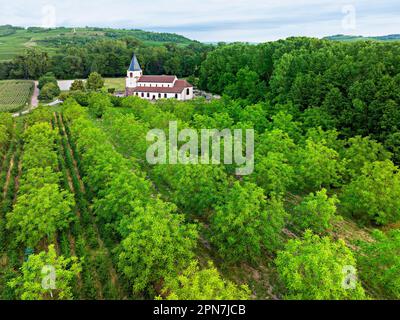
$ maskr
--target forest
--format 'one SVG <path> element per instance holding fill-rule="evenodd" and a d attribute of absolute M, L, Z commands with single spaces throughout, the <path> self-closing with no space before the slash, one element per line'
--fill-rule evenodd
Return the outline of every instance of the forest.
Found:
<path fill-rule="evenodd" d="M 71 92 L 60 107 L 40 107 L 27 116 L 14 118 L 4 113 L 0 113 L 0 179 L 1 191 L 0 244 L 0 299 L 149 299 L 172 300 L 208 299 L 238 300 L 255 299 L 331 300 L 400 299 L 400 169 L 400 110 L 400 47 L 398 42 L 361 41 L 343 42 L 305 38 L 291 38 L 256 45 L 240 43 L 218 45 L 204 55 L 193 76 L 197 77 L 199 87 L 213 93 L 221 94 L 222 98 L 209 102 L 201 98 L 190 101 L 161 100 L 154 103 L 135 97 L 118 98 L 97 90 Z M 237 176 L 232 165 L 149 164 L 146 157 L 148 131 L 155 128 L 168 131 L 169 121 L 177 121 L 179 129 L 255 129 L 255 172 L 247 176 Z M 41 286 L 43 266 L 55 266 L 57 288 Z"/>

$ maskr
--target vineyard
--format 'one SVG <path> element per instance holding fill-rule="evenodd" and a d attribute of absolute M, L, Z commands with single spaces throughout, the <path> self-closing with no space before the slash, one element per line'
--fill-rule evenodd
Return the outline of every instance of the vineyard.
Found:
<path fill-rule="evenodd" d="M 71 98 L 57 109 L 41 107 L 28 116 L 13 119 L 4 113 L 0 118 L 1 191 L 0 242 L 0 299 L 294 299 L 307 298 L 341 299 L 392 298 L 398 295 L 395 284 L 388 275 L 376 255 L 378 251 L 390 260 L 397 234 L 395 229 L 385 234 L 357 222 L 370 219 L 389 228 L 395 220 L 389 207 L 383 216 L 370 216 L 352 203 L 361 184 L 367 188 L 376 167 L 394 186 L 400 179 L 387 153 L 379 151 L 380 161 L 374 162 L 356 179 L 349 178 L 361 164 L 340 160 L 358 152 L 358 161 L 366 161 L 358 144 L 378 150 L 380 144 L 367 140 L 349 139 L 349 148 L 332 132 L 309 130 L 306 136 L 293 139 L 283 131 L 279 121 L 261 124 L 260 117 L 248 117 L 260 109 L 244 108 L 239 119 L 253 119 L 258 126 L 255 173 L 247 177 L 237 177 L 231 165 L 150 165 L 146 160 L 146 151 L 150 145 L 145 136 L 150 128 L 168 129 L 168 121 L 177 121 L 180 128 L 190 127 L 194 129 L 230 123 L 231 128 L 246 127 L 251 125 L 228 120 L 231 106 L 218 101 L 207 104 L 201 100 L 190 102 L 160 101 L 155 104 L 134 97 L 115 99 L 105 94 L 93 93 L 87 96 L 88 107 L 84 107 Z M 342 287 L 342 267 L 351 265 L 358 269 L 360 281 L 350 291 Z M 42 285 L 43 267 L 53 266 L 58 286 L 48 288 Z M 291 287 L 294 272 L 288 272 L 288 268 L 304 269 L 304 280 Z M 380 193 L 379 178 L 374 178 L 369 194 Z M 338 174 L 348 181 L 339 194 Z M 346 210 L 352 210 L 358 214 L 349 215 Z M 213 111 L 223 109 L 226 115 Z M 340 156 L 333 148 L 341 148 Z M 373 277 L 378 269 L 380 278 Z M 329 146 L 325 141 L 329 134 Z M 315 273 L 316 264 L 320 273 Z"/>
<path fill-rule="evenodd" d="M 12 80 L 8 81 L 0 81 L 0 112 L 15 112 L 19 111 L 30 103 L 30 99 L 32 95 L 34 87 L 34 83 L 31 81 L 27 81 L 19 80 L 17 81 Z"/>

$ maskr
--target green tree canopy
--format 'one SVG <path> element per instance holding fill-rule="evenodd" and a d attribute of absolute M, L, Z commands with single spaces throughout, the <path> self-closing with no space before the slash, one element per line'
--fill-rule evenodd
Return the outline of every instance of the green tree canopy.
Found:
<path fill-rule="evenodd" d="M 330 300 L 365 299 L 365 294 L 359 280 L 353 279 L 355 282 L 352 288 L 348 282 L 349 287 L 345 286 L 348 267 L 356 268 L 356 260 L 351 251 L 346 245 L 343 240 L 333 241 L 327 237 L 321 238 L 308 230 L 302 239 L 292 239 L 288 241 L 283 251 L 279 251 L 275 261 L 280 278 L 286 286 L 287 291 L 286 298 L 300 300 Z"/>
<path fill-rule="evenodd" d="M 246 285 L 238 286 L 229 281 L 224 280 L 216 269 L 210 261 L 207 269 L 201 269 L 198 265 L 197 261 L 192 261 L 187 269 L 177 276 L 167 278 L 162 291 L 167 300 L 246 300 L 250 298 L 250 291 Z"/>
<path fill-rule="evenodd" d="M 81 265 L 77 257 L 66 258 L 62 256 L 57 256 L 54 245 L 50 245 L 47 252 L 42 251 L 38 254 L 30 255 L 28 261 L 24 262 L 21 269 L 21 274 L 7 284 L 14 289 L 21 300 L 73 300 L 72 288 L 74 282 L 81 271 Z M 51 279 L 53 270 L 55 277 Z M 51 283 L 54 279 L 54 288 L 52 283 Z"/>

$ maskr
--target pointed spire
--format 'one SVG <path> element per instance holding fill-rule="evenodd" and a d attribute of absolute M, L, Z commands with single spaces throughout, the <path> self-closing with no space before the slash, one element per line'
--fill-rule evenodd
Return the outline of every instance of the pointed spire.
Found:
<path fill-rule="evenodd" d="M 134 53 L 128 70 L 129 71 L 140 71 L 142 70 L 137 59 L 135 54 Z"/>

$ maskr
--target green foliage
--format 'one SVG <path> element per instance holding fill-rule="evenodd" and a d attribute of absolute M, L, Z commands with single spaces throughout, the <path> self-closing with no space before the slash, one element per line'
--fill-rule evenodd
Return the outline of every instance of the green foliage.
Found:
<path fill-rule="evenodd" d="M 210 261 L 207 269 L 200 269 L 198 265 L 197 261 L 192 261 L 187 269 L 184 270 L 181 274 L 176 277 L 170 277 L 166 279 L 163 289 L 163 295 L 165 295 L 167 300 L 248 300 L 250 296 L 250 291 L 246 285 L 238 286 L 229 281 L 222 279 L 217 269 L 213 265 Z"/>
<path fill-rule="evenodd" d="M 360 251 L 357 257 L 358 263 L 360 267 L 360 276 L 363 281 L 376 290 L 380 290 L 385 295 L 392 299 L 399 299 L 400 297 L 400 246 L 400 230 L 391 230 L 386 234 L 380 231 L 376 230 L 373 232 L 374 242 L 360 242 Z"/>
<path fill-rule="evenodd" d="M 58 85 L 57 83 L 57 79 L 55 77 L 53 73 L 47 73 L 39 78 L 39 80 L 38 87 L 41 91 L 45 85 L 49 83 L 54 83 L 52 84 Z"/>
<path fill-rule="evenodd" d="M 85 85 L 83 81 L 81 80 L 75 80 L 71 85 L 70 90 L 73 91 L 85 91 Z"/>
<path fill-rule="evenodd" d="M 179 164 L 177 165 L 158 165 L 154 167 L 153 172 L 156 182 L 169 188 L 168 195 L 171 201 L 175 203 L 181 208 L 197 215 L 206 215 L 208 210 L 223 196 L 227 187 L 227 176 L 222 166 L 212 165 L 185 165 Z"/>
<path fill-rule="evenodd" d="M 343 188 L 343 192 L 340 198 L 344 211 L 351 216 L 364 222 L 371 221 L 380 225 L 396 222 L 400 219 L 400 176 L 399 169 L 389 160 L 379 162 L 367 163 L 361 171 L 361 174 L 357 177 L 348 185 Z"/>
<path fill-rule="evenodd" d="M 7 214 L 7 228 L 13 229 L 17 233 L 16 241 L 21 242 L 30 247 L 36 247 L 40 240 L 46 237 L 51 240 L 55 239 L 56 231 L 67 228 L 70 222 L 73 218 L 73 214 L 72 209 L 75 204 L 72 194 L 65 191 L 60 191 L 58 185 L 46 183 L 45 185 L 39 188 L 31 188 L 29 192 L 19 196 L 12 212 Z"/>
<path fill-rule="evenodd" d="M 225 260 L 231 262 L 246 261 L 254 261 L 262 255 L 262 247 L 270 250 L 274 250 L 279 242 L 281 231 L 285 223 L 286 214 L 281 203 L 275 199 L 271 200 L 267 203 L 263 190 L 252 183 L 246 183 L 242 186 L 239 182 L 234 182 L 222 204 L 217 206 L 214 213 L 211 218 L 211 241 Z"/>
<path fill-rule="evenodd" d="M 322 189 L 320 192 L 312 193 L 305 197 L 301 203 L 294 208 L 294 214 L 293 219 L 296 225 L 303 230 L 310 229 L 317 233 L 324 233 L 333 229 L 332 223 L 338 218 L 335 216 L 337 208 L 338 200 L 335 195 L 330 198 L 328 197 L 326 189 Z"/>
<path fill-rule="evenodd" d="M 362 168 L 368 163 L 377 161 L 381 161 L 390 160 L 391 154 L 385 149 L 383 145 L 367 137 L 357 136 L 349 139 L 346 148 L 344 149 L 343 156 L 347 161 L 346 166 L 350 176 L 352 177 L 356 177 L 361 174 Z"/>
<path fill-rule="evenodd" d="M 95 72 L 92 72 L 89 76 L 86 83 L 86 86 L 88 90 L 96 90 L 94 91 L 101 89 L 104 85 L 104 80 L 99 73 Z"/>
<path fill-rule="evenodd" d="M 106 109 L 112 107 L 112 104 L 110 98 L 100 93 L 92 93 L 90 96 L 88 101 L 89 105 L 89 109 L 92 114 L 97 118 L 101 118 L 106 111 Z"/>
<path fill-rule="evenodd" d="M 286 158 L 283 153 L 273 152 L 269 152 L 267 156 L 263 157 L 259 155 L 256 156 L 255 172 L 249 178 L 265 190 L 266 193 L 270 195 L 274 194 L 277 195 L 281 195 L 285 194 L 287 190 L 294 182 L 294 169 L 288 162 Z"/>
<path fill-rule="evenodd" d="M 364 299 L 366 295 L 358 280 L 354 289 L 346 289 L 343 285 L 346 274 L 344 270 L 345 266 L 356 266 L 356 261 L 352 253 L 342 240 L 334 242 L 330 238 L 326 237 L 321 238 L 308 230 L 302 239 L 289 240 L 283 251 L 279 251 L 276 260 L 277 269 L 280 277 L 287 289 L 287 293 L 286 298 L 299 300 L 319 300 Z"/>
<path fill-rule="evenodd" d="M 54 245 L 50 245 L 47 252 L 42 251 L 38 254 L 30 255 L 28 261 L 24 262 L 21 268 L 22 274 L 9 282 L 9 286 L 14 289 L 21 300 L 73 300 L 72 287 L 72 283 L 81 271 L 81 265 L 78 258 L 74 257 L 68 258 L 61 256 L 57 256 Z M 46 281 L 45 277 L 50 277 L 51 270 L 55 270 L 55 289 L 47 288 L 43 284 L 51 286 L 51 281 Z"/>
<path fill-rule="evenodd" d="M 120 269 L 131 282 L 134 292 L 139 292 L 147 289 L 151 292 L 151 285 L 159 284 L 162 279 L 172 276 L 176 276 L 179 271 L 186 267 L 193 255 L 192 251 L 196 245 L 197 233 L 193 225 L 185 225 L 183 216 L 175 212 L 176 208 L 171 204 L 163 202 L 159 200 L 149 202 L 145 207 L 136 207 L 132 213 L 130 221 L 121 221 L 123 234 L 127 234 L 126 238 L 121 242 L 120 251 L 118 259 L 118 265 Z"/>
<path fill-rule="evenodd" d="M 323 187 L 327 188 L 338 185 L 340 178 L 341 172 L 343 172 L 343 166 L 339 161 L 339 154 L 334 150 L 328 147 L 323 143 L 317 143 L 308 138 L 304 147 L 299 149 L 296 155 L 296 174 L 299 181 L 299 186 L 307 190 L 317 190 Z"/>
<path fill-rule="evenodd" d="M 61 93 L 60 89 L 56 83 L 50 82 L 48 83 L 46 83 L 40 91 L 39 98 L 41 100 L 48 101 L 52 100 L 56 97 Z"/>
<path fill-rule="evenodd" d="M 12 68 L 9 72 L 9 78 L 38 79 L 48 71 L 50 64 L 48 53 L 36 48 L 30 48 L 25 50 L 22 54 L 17 55 L 12 62 Z"/>

